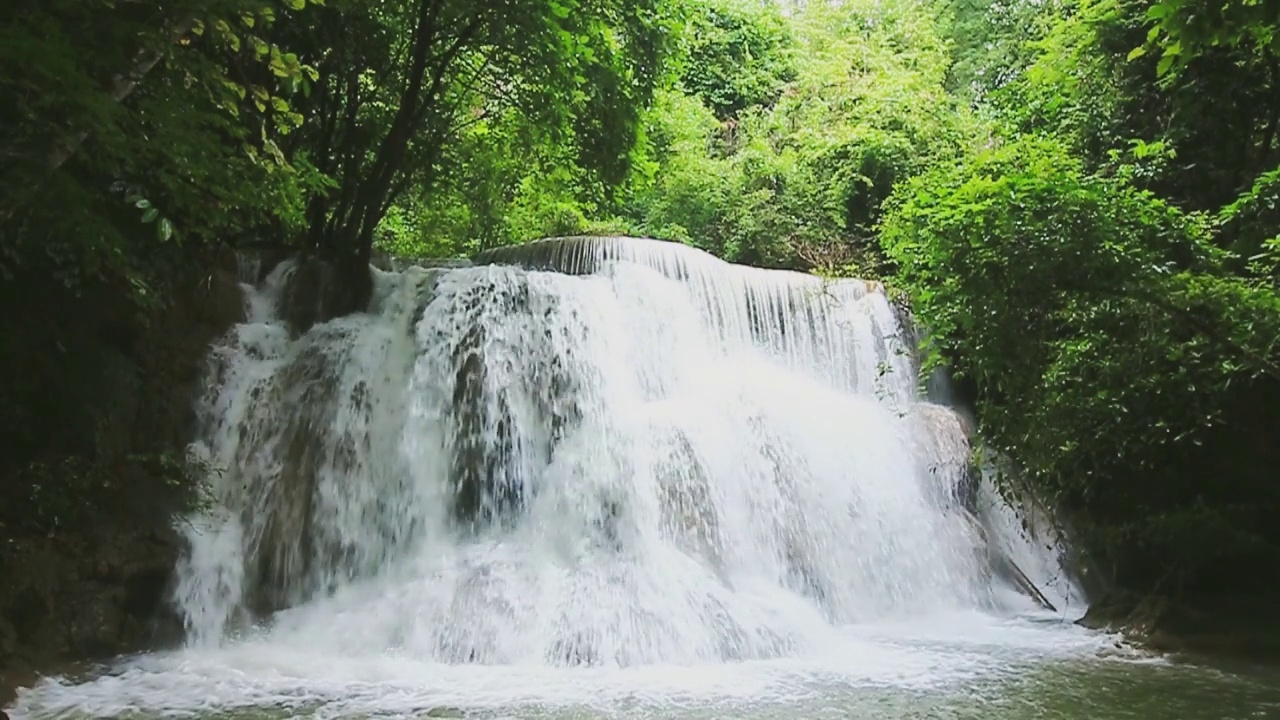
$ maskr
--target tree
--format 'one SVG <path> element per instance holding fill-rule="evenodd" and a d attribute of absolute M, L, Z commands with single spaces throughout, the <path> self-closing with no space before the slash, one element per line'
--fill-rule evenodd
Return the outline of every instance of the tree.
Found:
<path fill-rule="evenodd" d="M 816 258 L 837 258 L 838 264 L 856 263 L 861 271 L 875 272 L 874 228 L 882 203 L 894 185 L 938 159 L 955 156 L 974 136 L 971 120 L 944 88 L 948 55 L 928 8 L 911 3 L 848 2 L 837 5 L 814 3 L 790 15 L 795 74 L 777 99 L 737 110 L 737 116 L 717 126 L 716 120 L 747 96 L 736 85 L 708 81 L 687 97 L 667 96 L 650 123 L 652 180 L 646 187 L 633 187 L 632 217 L 647 232 L 687 240 L 731 260 L 775 267 L 810 268 Z M 709 68 L 687 68 L 683 77 L 714 78 L 734 61 L 733 44 L 714 35 L 699 48 L 724 52 L 707 61 Z"/>
<path fill-rule="evenodd" d="M 270 40 L 278 18 L 305 7 L 305 1 L 218 0 L 212 3 L 179 2 L 158 6 L 100 0 L 8 3 L 0 14 L 0 124 L 5 130 L 0 157 L 0 271 L 12 273 L 24 262 L 52 262 L 64 279 L 124 272 L 137 284 L 137 222 L 155 225 L 152 237 L 164 242 L 180 232 L 206 238 L 224 234 L 242 222 L 296 222 L 302 196 L 316 180 L 304 165 L 290 165 L 276 147 L 276 141 L 297 126 L 288 98 L 310 82 L 306 67 Z"/>
<path fill-rule="evenodd" d="M 1280 379 L 1280 298 L 1272 284 L 1236 275 L 1231 254 L 1218 248 L 1204 218 L 1186 214 L 1120 180 L 1087 175 L 1059 143 L 1029 137 L 964 162 L 940 166 L 899 188 L 881 237 L 941 356 L 976 386 L 983 438 L 1018 461 L 1036 490 L 1078 521 L 1086 548 L 1124 568 L 1123 580 L 1148 589 L 1163 581 L 1210 587 L 1222 561 L 1280 552 L 1280 537 L 1271 531 L 1266 509 L 1280 499 L 1280 488 L 1261 480 L 1269 470 L 1242 460 L 1237 446 L 1265 429 L 1256 423 Z"/>
<path fill-rule="evenodd" d="M 541 0 L 534 2 L 439 0 L 344 0 L 311 15 L 313 22 L 296 27 L 298 44 L 310 41 L 322 79 L 301 110 L 307 121 L 288 148 L 291 158 L 305 158 L 336 183 L 333 190 L 311 198 L 304 245 L 347 258 L 353 284 L 368 283 L 364 271 L 378 227 L 393 205 L 411 191 L 421 195 L 441 181 L 446 148 L 468 128 L 515 109 L 540 133 L 573 144 L 580 164 L 611 184 L 624 178 L 638 118 L 662 72 L 672 9 L 660 0 L 635 3 L 616 0 Z"/>
<path fill-rule="evenodd" d="M 1242 48 L 1273 63 L 1280 48 L 1280 4 L 1272 0 L 1255 1 L 1225 0 L 1214 2 L 1203 0 L 1161 0 L 1146 7 L 1145 19 L 1152 23 L 1145 40 L 1159 50 L 1158 74 L 1164 76 L 1179 72 L 1195 61 L 1219 48 L 1235 49 Z M 1145 54 L 1146 45 L 1139 45 L 1130 51 L 1131 58 Z"/>
<path fill-rule="evenodd" d="M 779 5 L 771 0 L 715 0 L 697 6 L 688 30 L 689 44 L 679 85 L 686 92 L 697 97 L 722 120 L 734 118 L 747 108 L 768 106 L 777 100 L 786 84 L 795 78 L 794 43 L 789 26 L 783 18 Z"/>
<path fill-rule="evenodd" d="M 948 70 L 948 90 L 967 99 L 977 109 L 991 109 L 993 94 L 1019 80 L 1026 69 L 1035 60 L 1036 45 L 1063 13 L 1063 4 L 1057 0 L 944 0 L 938 4 L 945 36 L 949 41 L 952 61 Z"/>
<path fill-rule="evenodd" d="M 1248 188 L 1259 174 L 1275 168 L 1280 97 L 1278 67 L 1264 55 L 1239 46 L 1212 46 L 1192 57 L 1187 55 L 1175 74 L 1157 54 L 1139 52 L 1150 33 L 1147 4 L 1129 0 L 1083 0 L 1066 4 L 1034 45 L 1035 55 L 1018 82 L 1005 85 L 992 99 L 1001 124 L 1011 133 L 1048 133 L 1065 140 L 1092 171 L 1123 175 L 1186 209 L 1215 212 Z"/>

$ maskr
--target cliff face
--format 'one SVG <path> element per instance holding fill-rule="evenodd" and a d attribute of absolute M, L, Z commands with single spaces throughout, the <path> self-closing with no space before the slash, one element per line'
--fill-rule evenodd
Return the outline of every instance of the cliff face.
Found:
<path fill-rule="evenodd" d="M 166 284 L 140 301 L 123 283 L 85 282 L 73 288 L 49 282 L 36 271 L 0 282 L 0 397 L 0 433 L 5 447 L 0 459 L 0 700 L 32 671 L 48 669 L 63 663 L 104 657 L 180 638 L 181 627 L 164 603 L 180 544 L 172 523 L 175 514 L 199 495 L 181 459 L 194 422 L 193 404 L 209 343 L 243 316 L 235 258 L 224 252 L 187 248 L 166 259 Z"/>

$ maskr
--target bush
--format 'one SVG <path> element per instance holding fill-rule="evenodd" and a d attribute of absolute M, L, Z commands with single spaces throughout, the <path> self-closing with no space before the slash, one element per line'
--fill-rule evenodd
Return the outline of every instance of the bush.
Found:
<path fill-rule="evenodd" d="M 882 244 L 935 340 L 936 360 L 950 362 L 975 389 L 983 434 L 994 446 L 1015 458 L 1035 489 L 1081 520 L 1088 546 L 1135 583 L 1196 580 L 1216 562 L 1280 544 L 1265 515 L 1280 499 L 1280 486 L 1262 481 L 1266 457 L 1253 453 L 1243 465 L 1226 448 L 1267 427 L 1255 400 L 1273 391 L 1280 376 L 1273 349 L 1280 334 L 1280 300 L 1267 284 L 1232 274 L 1236 258 L 1216 247 L 1207 222 L 1115 180 L 1088 176 L 1058 143 L 1026 138 L 968 161 L 940 167 L 899 188 L 883 227 Z"/>

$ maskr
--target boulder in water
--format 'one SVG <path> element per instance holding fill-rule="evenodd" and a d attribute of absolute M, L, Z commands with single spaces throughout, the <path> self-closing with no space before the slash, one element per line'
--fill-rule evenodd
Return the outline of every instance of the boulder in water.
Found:
<path fill-rule="evenodd" d="M 278 300 L 280 317 L 285 320 L 295 335 L 301 335 L 317 324 L 367 309 L 373 292 L 372 268 L 353 259 L 304 254 L 298 256 L 277 258 L 274 264 L 262 268 L 267 273 L 287 262 L 284 284 Z"/>
<path fill-rule="evenodd" d="M 428 710 L 423 717 L 430 718 L 441 718 L 458 719 L 467 717 L 466 713 L 460 709 L 452 707 L 439 707 Z M 2 717 L 0 720 L 4 720 Z"/>

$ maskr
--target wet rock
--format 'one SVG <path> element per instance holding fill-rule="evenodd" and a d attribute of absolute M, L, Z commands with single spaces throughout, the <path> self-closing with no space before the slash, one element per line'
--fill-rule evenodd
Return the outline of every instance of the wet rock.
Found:
<path fill-rule="evenodd" d="M 301 335 L 318 323 L 331 319 L 339 314 L 335 295 L 336 285 L 336 273 L 332 264 L 314 257 L 300 259 L 289 273 L 280 298 L 280 314 L 295 335 Z"/>
<path fill-rule="evenodd" d="M 463 718 L 467 717 L 466 713 L 460 709 L 451 707 L 439 707 L 427 711 L 424 716 L 428 718 Z M 4 720 L 2 717 L 0 720 Z"/>
<path fill-rule="evenodd" d="M 449 424 L 454 430 L 450 443 L 455 518 L 462 527 L 477 527 L 510 520 L 526 505 L 526 494 L 533 492 L 528 463 L 549 461 L 558 446 L 581 423 L 577 382 L 550 328 L 536 338 L 546 343 L 527 348 L 526 358 L 518 359 L 490 347 L 501 344 L 502 333 L 493 326 L 509 317 L 552 317 L 555 307 L 532 308 L 528 285 L 523 281 L 512 284 L 495 282 L 477 284 L 457 299 L 457 312 L 466 316 L 467 330 L 458 338 L 440 336 L 440 341 L 449 343 L 454 377 Z M 534 422 L 521 424 L 514 410 L 531 403 L 538 417 Z"/>
<path fill-rule="evenodd" d="M 181 622 L 165 601 L 181 546 L 175 533 L 158 543 L 151 532 L 135 529 L 101 527 L 92 535 L 57 539 L 32 538 L 10 541 L 0 554 L 6 582 L 0 589 L 0 644 L 5 650 L 2 663 L 7 667 L 38 667 L 64 659 L 99 658 L 175 642 L 181 639 Z"/>
<path fill-rule="evenodd" d="M 356 257 L 282 253 L 266 259 L 262 262 L 259 280 L 264 279 L 283 262 L 291 261 L 279 303 L 279 313 L 295 336 L 303 334 L 315 325 L 353 313 L 367 311 L 373 292 L 373 276 L 370 264 Z"/>
<path fill-rule="evenodd" d="M 1274 610 L 1280 600 L 1275 594 L 1259 594 L 1198 598 L 1181 598 L 1151 594 L 1146 595 L 1115 590 L 1093 604 L 1078 624 L 1089 628 L 1121 633 L 1131 641 L 1163 653 L 1204 655 L 1247 660 L 1273 662 L 1280 658 L 1280 622 L 1276 619 Z"/>
<path fill-rule="evenodd" d="M 305 600 L 317 590 L 311 571 L 317 542 L 311 530 L 317 479 L 323 467 L 342 474 L 351 471 L 356 461 L 351 437 L 335 437 L 331 431 L 341 395 L 339 380 L 332 373 L 340 365 L 325 348 L 343 346 L 338 330 L 328 327 L 316 330 L 315 340 L 290 358 L 278 372 L 262 380 L 257 389 L 259 401 L 243 432 L 254 438 L 274 438 L 271 442 L 243 442 L 235 466 L 241 469 L 244 491 L 254 497 L 245 507 L 260 508 L 265 515 L 261 533 L 247 562 L 248 596 L 252 612 L 260 617 Z M 358 401 L 353 408 L 368 412 Z"/>
<path fill-rule="evenodd" d="M 688 437 L 678 429 L 666 428 L 661 431 L 667 435 L 664 440 L 667 453 L 655 467 L 659 484 L 663 533 L 677 541 L 686 552 L 704 559 L 718 572 L 722 569 L 719 520 L 706 475 Z"/>
<path fill-rule="evenodd" d="M 395 270 L 395 265 L 396 259 L 389 253 L 384 250 L 375 248 L 371 253 L 370 262 L 371 266 L 379 270 L 386 272 Z"/>
<path fill-rule="evenodd" d="M 453 269 L 473 267 L 474 263 L 468 259 L 460 258 L 412 257 L 403 258 L 397 257 L 390 257 L 387 262 L 386 270 L 403 271 L 412 267 L 417 267 L 427 269 L 435 268 L 444 269 Z"/>
<path fill-rule="evenodd" d="M 9 667 L 0 669 L 0 709 L 9 705 L 15 700 L 19 690 L 32 687 L 39 681 L 40 676 L 25 667 Z"/>
<path fill-rule="evenodd" d="M 172 250 L 186 254 L 156 261 L 172 263 L 166 287 L 154 289 L 158 303 L 133 303 L 129 289 L 99 282 L 72 292 L 46 278 L 20 276 L 0 285 L 0 298 L 15 311 L 0 318 L 0 334 L 8 339 L 0 355 L 0 434 L 12 443 L 0 459 L 0 674 L 8 686 L 13 672 L 152 647 L 180 638 L 182 627 L 164 602 L 181 544 L 172 528 L 173 514 L 188 507 L 197 489 L 180 464 L 196 419 L 193 404 L 209 344 L 244 316 L 233 253 L 196 247 Z M 8 426 L 25 430 L 10 434 Z"/>

